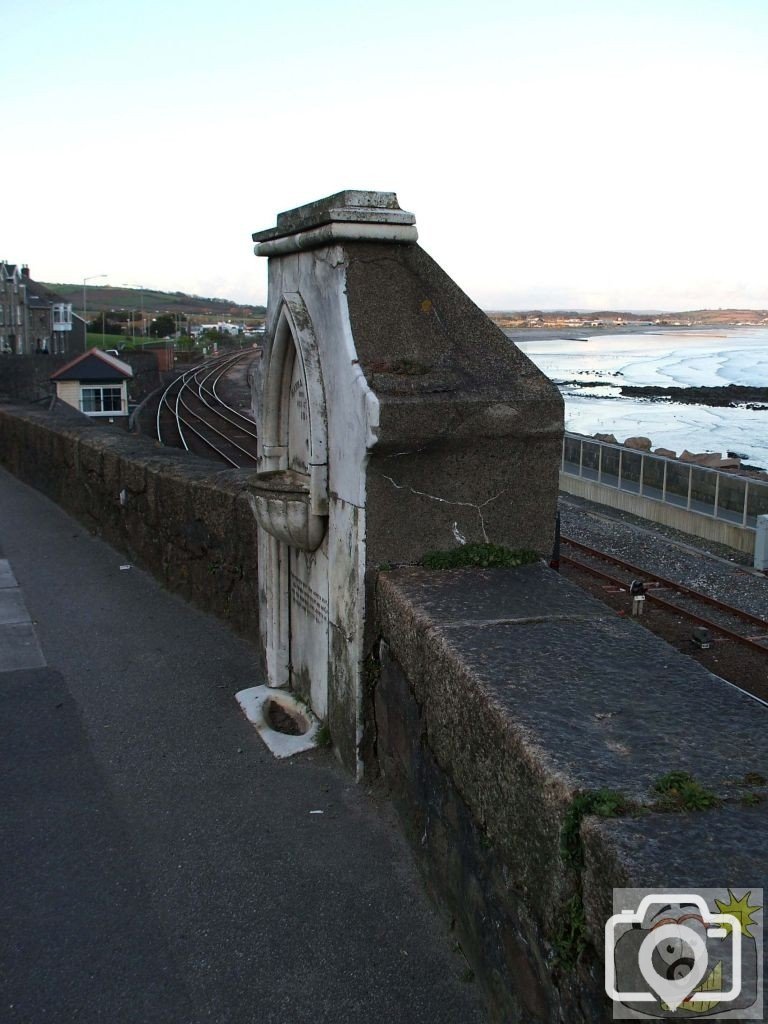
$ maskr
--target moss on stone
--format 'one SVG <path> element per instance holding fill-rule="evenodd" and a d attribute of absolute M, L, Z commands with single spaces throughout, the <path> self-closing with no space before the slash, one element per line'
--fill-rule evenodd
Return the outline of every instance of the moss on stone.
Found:
<path fill-rule="evenodd" d="M 430 569 L 443 570 L 466 567 L 487 568 L 510 568 L 538 562 L 540 557 L 536 552 L 523 549 L 513 549 L 491 544 L 469 544 L 447 551 L 430 551 L 423 556 L 421 561 L 423 566 Z"/>

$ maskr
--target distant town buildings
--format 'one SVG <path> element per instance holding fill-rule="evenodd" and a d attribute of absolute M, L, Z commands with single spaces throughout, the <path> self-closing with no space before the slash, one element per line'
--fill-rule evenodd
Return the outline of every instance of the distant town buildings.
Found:
<path fill-rule="evenodd" d="M 82 318 L 73 313 L 72 304 L 31 278 L 28 266 L 12 264 L 0 260 L 0 354 L 72 354 L 83 349 L 85 341 L 85 325 Z"/>
<path fill-rule="evenodd" d="M 596 328 L 600 329 L 666 327 L 708 327 L 765 326 L 768 322 L 768 312 L 764 310 L 703 310 L 678 313 L 651 313 L 647 314 L 607 312 L 537 311 L 493 312 L 488 315 L 501 327 L 508 329 L 543 328 L 548 330 Z"/>
<path fill-rule="evenodd" d="M 230 322 L 218 322 L 195 325 L 190 332 L 193 337 L 198 337 L 209 332 L 216 332 L 222 335 L 236 336 L 245 332 L 245 326 L 241 324 L 234 324 Z"/>

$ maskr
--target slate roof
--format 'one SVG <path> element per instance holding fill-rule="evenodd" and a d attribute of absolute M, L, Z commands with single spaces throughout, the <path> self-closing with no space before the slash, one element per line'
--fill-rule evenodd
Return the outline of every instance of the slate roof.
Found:
<path fill-rule="evenodd" d="M 95 347 L 86 352 L 82 353 L 50 376 L 50 380 L 57 381 L 75 380 L 82 381 L 120 381 L 127 378 L 133 377 L 133 371 L 130 365 L 103 352 Z"/>
<path fill-rule="evenodd" d="M 38 308 L 55 304 L 68 304 L 65 298 L 35 281 L 28 279 L 25 281 L 27 292 L 27 304 L 32 307 Z"/>

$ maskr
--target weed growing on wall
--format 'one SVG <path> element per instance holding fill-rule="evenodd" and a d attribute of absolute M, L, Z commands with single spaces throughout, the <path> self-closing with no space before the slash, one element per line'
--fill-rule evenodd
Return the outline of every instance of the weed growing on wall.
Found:
<path fill-rule="evenodd" d="M 706 789 L 691 775 L 684 771 L 672 771 L 659 778 L 654 785 L 654 790 L 659 796 L 656 802 L 656 809 L 667 811 L 688 811 L 703 810 L 718 806 L 720 801 L 714 793 Z"/>
<path fill-rule="evenodd" d="M 451 550 L 426 552 L 421 561 L 423 566 L 430 569 L 443 570 L 466 567 L 487 568 L 510 568 L 539 562 L 540 556 L 535 552 L 523 549 L 515 550 L 492 544 L 468 544 Z"/>

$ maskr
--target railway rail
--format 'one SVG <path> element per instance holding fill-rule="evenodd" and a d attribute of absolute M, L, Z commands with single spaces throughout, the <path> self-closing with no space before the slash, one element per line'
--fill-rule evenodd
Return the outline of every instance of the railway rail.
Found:
<path fill-rule="evenodd" d="M 250 468 L 257 464 L 257 438 L 255 422 L 222 400 L 219 390 L 224 378 L 248 352 L 241 353 L 214 358 L 182 374 L 166 388 L 159 399 L 156 416 L 156 433 L 160 443 L 216 458 L 235 468 Z"/>
<path fill-rule="evenodd" d="M 577 552 L 581 557 L 561 553 L 560 560 L 578 570 L 597 578 L 619 590 L 628 592 L 633 580 L 643 582 L 646 600 L 675 615 L 683 617 L 725 638 L 768 657 L 768 621 L 742 609 L 719 600 L 676 581 L 667 578 L 614 556 L 590 547 L 571 538 L 563 536 L 560 543 Z M 614 570 L 608 573 L 603 566 L 605 562 Z"/>

